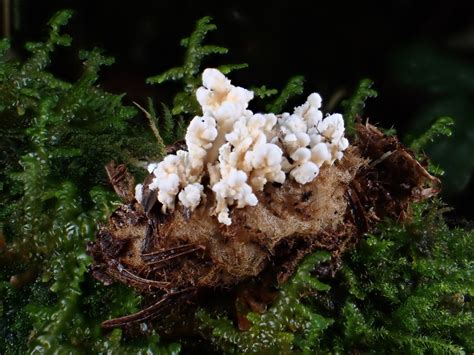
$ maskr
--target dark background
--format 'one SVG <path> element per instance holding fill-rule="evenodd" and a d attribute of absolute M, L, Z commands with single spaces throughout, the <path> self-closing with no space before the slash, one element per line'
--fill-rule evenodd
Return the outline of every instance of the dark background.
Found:
<path fill-rule="evenodd" d="M 125 1 L 59 0 L 45 1 L 10 0 L 11 4 L 13 45 L 18 56 L 24 56 L 23 42 L 44 38 L 47 20 L 57 9 L 72 8 L 76 13 L 66 30 L 73 38 L 73 47 L 57 50 L 51 70 L 66 79 L 75 79 L 81 71 L 81 64 L 77 57 L 77 50 L 100 47 L 116 59 L 116 63 L 103 72 L 101 84 L 108 90 L 128 93 L 127 99 L 142 102 L 148 96 L 153 96 L 156 102 L 170 100 L 170 90 L 144 84 L 146 79 L 182 62 L 183 51 L 178 41 L 191 32 L 197 19 L 208 14 L 213 17 L 218 29 L 208 37 L 208 42 L 228 47 L 231 52 L 224 57 L 211 58 L 205 65 L 247 62 L 250 68 L 231 74 L 235 83 L 242 86 L 263 85 L 280 89 L 291 75 L 302 74 L 306 79 L 306 93 L 318 90 L 327 101 L 336 93 L 347 96 L 362 78 L 373 78 L 379 97 L 368 102 L 366 116 L 386 127 L 395 127 L 402 138 L 409 132 L 423 132 L 438 116 L 451 115 L 456 121 L 454 137 L 441 139 L 426 150 L 446 171 L 444 195 L 448 202 L 457 208 L 452 218 L 473 218 L 474 182 L 471 176 L 474 166 L 474 1 L 411 1 L 407 0 L 378 2 L 334 1 L 209 2 L 203 1 Z"/>

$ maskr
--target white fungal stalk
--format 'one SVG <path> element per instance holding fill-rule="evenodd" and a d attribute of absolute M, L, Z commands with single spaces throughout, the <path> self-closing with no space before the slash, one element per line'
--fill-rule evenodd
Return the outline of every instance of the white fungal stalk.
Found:
<path fill-rule="evenodd" d="M 179 150 L 176 154 L 168 155 L 159 164 L 153 163 L 148 166 L 149 172 L 154 174 L 154 178 L 149 186 L 150 190 L 157 190 L 157 198 L 162 204 L 162 211 L 166 213 L 174 210 L 177 196 L 180 204 L 192 211 L 199 205 L 204 194 L 204 187 L 201 183 L 203 176 L 209 176 L 209 187 L 215 195 L 216 205 L 212 212 L 217 216 L 219 222 L 229 226 L 232 222 L 229 213 L 229 207 L 242 208 L 246 206 L 255 206 L 258 202 L 255 192 L 262 191 L 266 183 L 273 182 L 284 183 L 288 175 L 298 183 L 305 184 L 314 180 L 324 164 L 330 165 L 343 158 L 343 151 L 350 145 L 344 135 L 344 122 L 341 114 L 333 114 L 323 118 L 320 95 L 316 93 L 311 94 L 303 105 L 295 108 L 292 114 L 286 113 L 279 115 L 254 113 L 248 109 L 248 103 L 253 99 L 253 92 L 233 85 L 218 69 L 205 69 L 202 76 L 203 84 L 196 92 L 197 99 L 202 108 L 203 115 L 194 117 L 189 124 L 185 138 L 188 151 Z M 137 185 L 136 192 L 137 201 L 142 202 L 143 185 Z"/>

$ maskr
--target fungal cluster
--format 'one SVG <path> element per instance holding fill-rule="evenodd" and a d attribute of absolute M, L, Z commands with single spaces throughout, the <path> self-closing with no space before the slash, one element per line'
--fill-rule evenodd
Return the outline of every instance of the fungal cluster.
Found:
<path fill-rule="evenodd" d="M 232 222 L 229 213 L 229 207 L 234 205 L 238 208 L 254 206 L 258 203 L 256 192 L 261 191 L 268 182 L 284 183 L 288 177 L 303 185 L 316 179 L 322 165 L 330 165 L 343 158 L 343 151 L 350 145 L 344 135 L 344 123 L 342 115 L 334 114 L 323 117 L 321 110 L 321 96 L 316 93 L 311 94 L 303 105 L 295 108 L 293 113 L 284 113 L 280 115 L 255 113 L 248 109 L 248 104 L 253 98 L 253 92 L 233 85 L 218 69 L 205 69 L 202 75 L 203 86 L 196 91 L 196 98 L 202 108 L 202 116 L 196 116 L 191 120 L 185 137 L 187 151 L 181 150 L 167 156 L 159 163 L 151 163 L 147 169 L 155 176 L 148 188 L 157 191 L 157 199 L 162 205 L 162 213 L 173 212 L 177 202 L 192 211 L 201 203 L 204 193 L 203 177 L 214 194 L 216 204 L 212 214 L 217 216 L 219 222 L 229 226 Z M 135 195 L 138 202 L 142 201 L 143 185 L 136 185 Z"/>

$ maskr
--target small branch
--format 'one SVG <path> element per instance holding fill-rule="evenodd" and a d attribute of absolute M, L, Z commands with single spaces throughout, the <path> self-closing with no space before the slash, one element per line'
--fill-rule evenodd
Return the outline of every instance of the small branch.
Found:
<path fill-rule="evenodd" d="M 131 323 L 142 322 L 146 321 L 153 318 L 157 317 L 163 309 L 170 306 L 174 299 L 182 297 L 186 297 L 186 295 L 194 294 L 195 288 L 192 287 L 180 290 L 171 292 L 163 295 L 157 302 L 146 308 L 136 313 L 129 315 L 105 321 L 102 324 L 102 328 L 111 328 L 120 327 Z"/>
<path fill-rule="evenodd" d="M 385 152 L 381 157 L 374 161 L 370 163 L 371 168 L 372 167 L 378 164 L 379 164 L 385 160 L 389 157 L 395 152 L 391 151 L 387 151 L 389 152 Z"/>

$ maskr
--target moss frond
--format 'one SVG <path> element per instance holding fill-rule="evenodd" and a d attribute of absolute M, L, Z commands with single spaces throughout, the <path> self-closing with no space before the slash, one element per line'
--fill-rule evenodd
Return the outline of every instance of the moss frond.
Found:
<path fill-rule="evenodd" d="M 432 142 L 437 138 L 441 136 L 445 136 L 449 137 L 452 135 L 453 131 L 451 127 L 454 125 L 454 119 L 450 117 L 444 116 L 446 117 L 440 117 L 431 125 L 429 129 L 418 137 L 413 139 L 409 144 L 409 147 L 414 151 L 418 153 L 431 142 Z"/>
<path fill-rule="evenodd" d="M 86 243 L 93 237 L 99 222 L 108 218 L 117 199 L 106 185 L 104 165 L 112 159 L 125 163 L 127 159 L 159 154 L 156 146 L 149 146 L 149 132 L 135 132 L 129 123 L 137 110 L 122 103 L 123 95 L 115 95 L 102 90 L 97 83 L 100 68 L 113 63 L 113 59 L 106 57 L 97 49 L 79 54 L 83 64 L 83 73 L 76 82 L 69 82 L 59 79 L 48 70 L 51 55 L 57 46 L 70 45 L 70 37 L 60 32 L 71 16 L 71 11 L 61 11 L 51 18 L 49 35 L 45 42 L 31 43 L 26 46 L 31 54 L 24 62 L 5 60 L 8 41 L 1 41 L 0 83 L 0 132 L 2 136 L 0 162 L 5 169 L 1 170 L 0 234 L 4 245 L 0 251 L 0 288 L 1 292 L 0 337 L 0 353 L 23 353 L 27 351 L 45 353 L 84 353 L 95 349 L 99 352 L 124 343 L 117 335 L 110 340 L 101 334 L 99 320 L 95 314 L 89 314 L 85 302 L 95 302 L 105 318 L 123 311 L 123 307 L 136 310 L 139 299 L 130 289 L 91 287 L 92 280 L 87 271 L 91 259 L 86 253 Z M 127 345 L 132 352 L 163 348 L 158 342 L 154 344 Z"/>
<path fill-rule="evenodd" d="M 207 34 L 217 28 L 212 22 L 212 18 L 207 16 L 202 18 L 198 21 L 192 34 L 188 37 L 181 40 L 181 45 L 186 49 L 183 64 L 178 67 L 174 67 L 158 75 L 147 78 L 147 84 L 162 84 L 169 81 L 182 83 L 183 89 L 175 94 L 171 108 L 163 105 L 164 122 L 162 127 L 164 131 L 163 136 L 166 143 L 169 144 L 184 138 L 183 129 L 179 127 L 180 122 L 186 122 L 196 115 L 201 115 L 200 107 L 195 97 L 195 93 L 197 89 L 201 84 L 201 76 L 202 64 L 206 57 L 216 54 L 226 54 L 228 49 L 220 46 L 203 44 Z M 218 66 L 218 69 L 227 74 L 235 70 L 246 68 L 248 64 L 231 64 Z"/>
<path fill-rule="evenodd" d="M 362 115 L 366 100 L 369 98 L 373 98 L 377 97 L 378 93 L 372 88 L 373 84 L 373 81 L 369 79 L 362 79 L 359 83 L 357 88 L 352 96 L 348 99 L 343 101 L 342 104 L 344 111 L 344 117 L 346 126 L 346 130 L 348 134 L 352 135 L 354 132 L 355 121 L 358 116 Z"/>
<path fill-rule="evenodd" d="M 304 300 L 320 292 L 325 292 L 329 291 L 329 286 L 314 278 L 311 274 L 315 267 L 321 263 L 329 260 L 331 254 L 321 251 L 308 256 L 301 264 L 296 274 L 286 283 L 282 286 L 278 298 L 269 310 L 262 314 L 251 313 L 247 314 L 247 318 L 251 323 L 250 329 L 246 331 L 239 331 L 234 327 L 232 322 L 223 316 L 214 318 L 202 309 L 198 316 L 202 322 L 202 327 L 212 333 L 212 342 L 224 351 L 239 353 L 288 353 L 294 351 L 301 351 L 306 354 L 318 350 L 318 340 L 321 334 L 333 323 L 332 319 L 326 318 L 304 303 Z"/>
<path fill-rule="evenodd" d="M 293 97 L 299 95 L 303 94 L 304 84 L 304 78 L 301 76 L 297 76 L 290 78 L 286 85 L 281 91 L 278 97 L 272 102 L 267 105 L 266 108 L 267 111 L 277 114 L 282 112 L 287 102 Z"/>
<path fill-rule="evenodd" d="M 266 99 L 264 98 L 270 97 L 277 94 L 279 90 L 268 88 L 264 85 L 263 85 L 259 87 L 254 87 L 250 89 L 254 92 L 254 94 L 255 96 L 261 99 Z"/>

